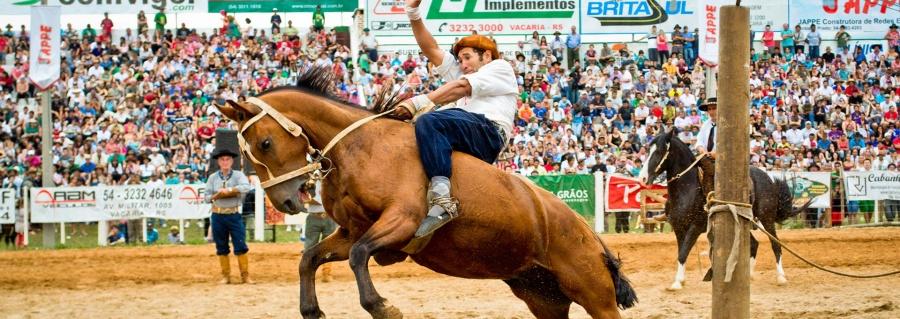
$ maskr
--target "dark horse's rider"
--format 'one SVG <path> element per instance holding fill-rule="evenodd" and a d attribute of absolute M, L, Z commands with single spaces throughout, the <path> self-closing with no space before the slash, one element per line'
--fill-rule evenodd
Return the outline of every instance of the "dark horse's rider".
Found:
<path fill-rule="evenodd" d="M 450 196 L 451 155 L 454 150 L 464 152 L 492 164 L 507 142 L 507 138 L 511 133 L 516 111 L 517 83 L 513 68 L 508 62 L 500 58 L 496 43 L 490 38 L 479 35 L 470 35 L 459 40 L 452 48 L 452 53 L 441 50 L 436 41 L 426 28 L 419 10 L 420 0 L 406 0 L 406 10 L 417 42 L 423 52 L 447 83 L 431 93 L 416 96 L 403 102 L 394 115 L 403 118 L 416 117 L 415 132 L 421 160 L 430 181 L 428 214 L 416 233 L 416 237 L 423 237 L 444 225 L 457 215 L 457 200 Z M 455 107 L 433 112 L 427 112 L 436 105 L 441 105 L 455 102 Z"/>

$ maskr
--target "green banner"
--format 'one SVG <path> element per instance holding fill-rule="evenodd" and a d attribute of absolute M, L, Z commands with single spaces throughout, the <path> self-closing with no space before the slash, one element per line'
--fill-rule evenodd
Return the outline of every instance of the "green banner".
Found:
<path fill-rule="evenodd" d="M 254 1 L 240 0 L 209 0 L 208 5 L 208 13 L 217 13 L 223 10 L 229 13 L 235 12 L 239 13 L 258 12 L 269 12 L 277 8 L 279 12 L 314 12 L 317 5 L 321 5 L 322 12 L 353 12 L 357 7 L 357 1 L 347 0 L 327 0 L 305 1 L 273 0 L 258 0 Z"/>
<path fill-rule="evenodd" d="M 595 195 L 594 175 L 540 175 L 538 176 L 530 176 L 529 178 L 542 188 L 554 194 L 579 214 L 585 217 L 593 217 L 596 200 Z"/>

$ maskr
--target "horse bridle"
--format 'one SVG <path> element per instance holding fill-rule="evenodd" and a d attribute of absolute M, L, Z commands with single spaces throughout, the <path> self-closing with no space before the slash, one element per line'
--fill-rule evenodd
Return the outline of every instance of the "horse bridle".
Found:
<path fill-rule="evenodd" d="M 696 157 L 695 162 L 693 162 L 687 167 L 679 173 L 672 177 L 665 181 L 667 184 L 672 182 L 680 178 L 694 167 L 704 158 L 709 155 L 708 153 L 704 153 Z M 669 155 L 669 150 L 670 146 L 667 144 L 666 151 L 661 159 L 657 165 L 654 171 L 658 175 L 663 164 Z"/>
<path fill-rule="evenodd" d="M 376 118 L 392 112 L 395 108 L 358 120 L 339 133 L 321 150 L 317 149 L 313 146 L 309 137 L 303 132 L 303 128 L 276 110 L 266 102 L 256 97 L 248 97 L 245 101 L 258 107 L 262 110 L 243 124 L 237 136 L 241 151 L 254 163 L 264 166 L 268 179 L 260 184 L 264 190 L 299 176 L 311 175 L 310 179 L 324 179 L 333 168 L 333 163 L 324 155 L 330 150 L 345 136 L 362 125 Z M 246 130 L 265 116 L 273 118 L 282 128 L 294 137 L 303 137 L 307 143 L 306 153 L 312 160 L 306 165 L 298 169 L 276 176 L 268 166 L 260 161 L 252 154 L 250 146 L 245 139 L 243 135 Z M 329 163 L 327 170 L 322 169 L 323 160 Z"/>

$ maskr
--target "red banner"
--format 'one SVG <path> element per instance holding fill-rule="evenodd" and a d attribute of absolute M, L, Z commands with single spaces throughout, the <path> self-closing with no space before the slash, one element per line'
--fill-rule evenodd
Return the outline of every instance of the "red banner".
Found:
<path fill-rule="evenodd" d="M 651 185 L 650 187 L 642 186 L 638 180 L 633 178 L 627 177 L 620 175 L 608 175 L 606 186 L 606 211 L 640 211 L 640 192 L 645 189 L 667 189 L 662 185 Z M 656 203 L 656 201 L 648 200 L 648 203 Z"/>

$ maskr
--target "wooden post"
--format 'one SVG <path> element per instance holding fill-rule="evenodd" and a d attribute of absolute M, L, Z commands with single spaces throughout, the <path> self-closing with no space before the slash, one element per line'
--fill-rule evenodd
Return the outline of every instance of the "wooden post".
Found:
<path fill-rule="evenodd" d="M 731 6 L 722 6 L 720 12 L 720 33 L 718 85 L 718 103 L 716 145 L 717 152 L 715 190 L 715 197 L 720 200 L 745 203 L 749 203 L 749 111 L 749 42 L 749 9 L 744 7 Z M 735 239 L 735 220 L 730 213 L 718 213 L 713 215 L 711 232 L 713 249 L 713 265 L 712 318 L 749 318 L 749 248 L 750 221 L 739 219 L 740 231 L 737 263 L 730 282 L 724 282 L 726 274 L 726 263 Z"/>

